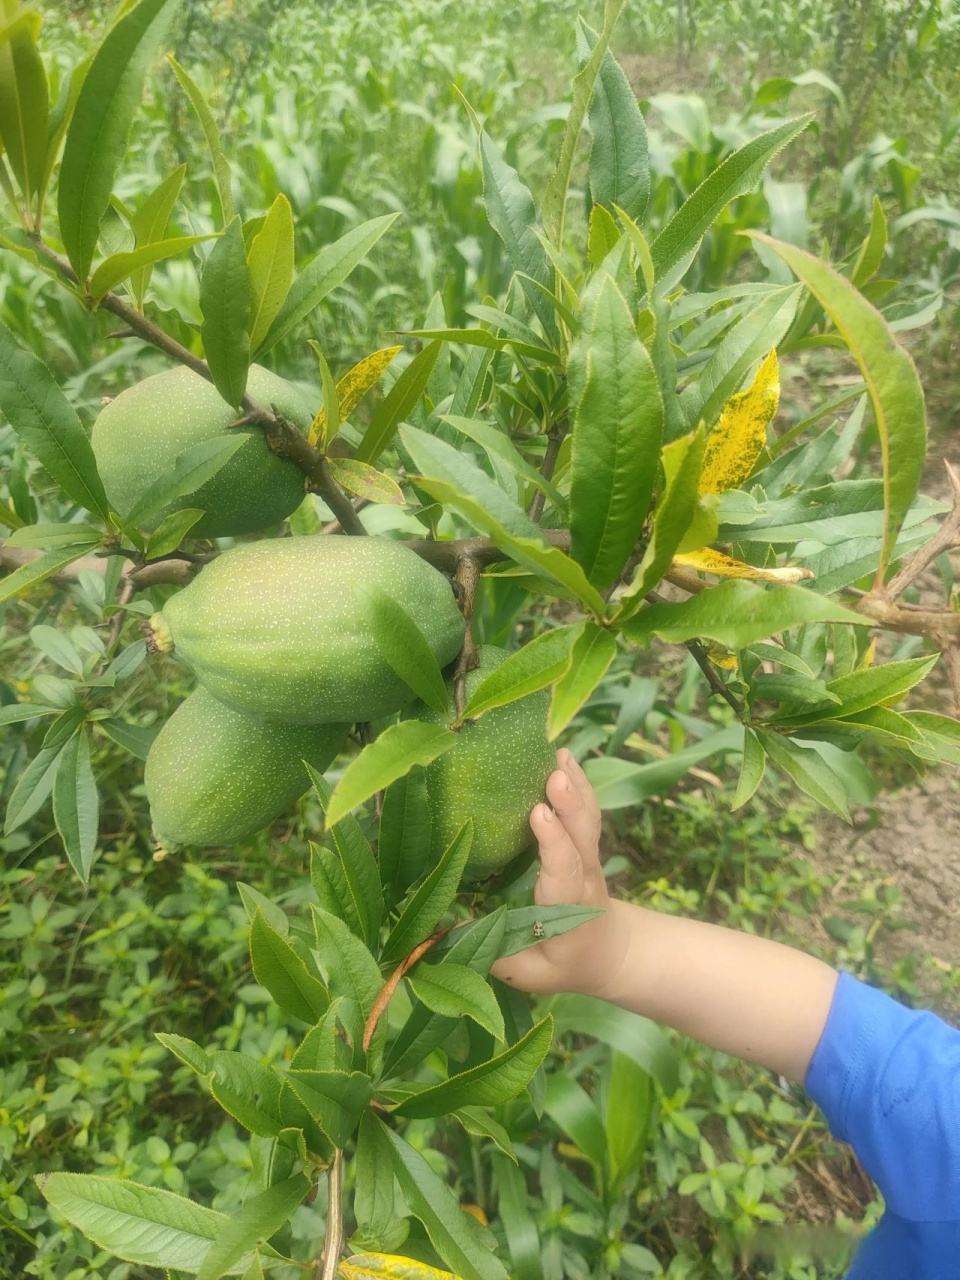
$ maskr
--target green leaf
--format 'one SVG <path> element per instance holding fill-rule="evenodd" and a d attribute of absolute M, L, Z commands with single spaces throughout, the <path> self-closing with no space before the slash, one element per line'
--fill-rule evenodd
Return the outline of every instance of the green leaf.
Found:
<path fill-rule="evenodd" d="M 212 1069 L 209 1056 L 203 1048 L 188 1038 L 172 1033 L 154 1033 L 157 1040 L 169 1051 L 200 1076 L 208 1076 Z"/>
<path fill-rule="evenodd" d="M 344 875 L 342 859 L 330 849 L 311 844 L 310 878 L 321 907 L 346 923 L 358 938 L 365 939 L 367 926 L 366 913 L 361 917 L 355 897 Z"/>
<path fill-rule="evenodd" d="M 759 135 L 727 157 L 694 191 L 664 227 L 650 247 L 657 277 L 660 281 L 698 247 L 707 230 L 732 200 L 752 189 L 758 182 L 767 164 L 781 149 L 799 135 L 812 122 L 813 114 L 787 121 Z"/>
<path fill-rule="evenodd" d="M 144 553 L 147 560 L 160 558 L 176 550 L 192 528 L 205 514 L 202 510 L 195 508 L 183 508 L 166 515 L 152 534 L 148 537 Z"/>
<path fill-rule="evenodd" d="M 441 343 L 436 339 L 421 350 L 405 368 L 378 406 L 356 451 L 359 462 L 374 463 L 394 437 L 399 423 L 407 418 L 423 395 L 440 352 Z"/>
<path fill-rule="evenodd" d="M 366 1020 L 380 991 L 382 983 L 379 967 L 368 949 L 343 921 L 321 908 L 310 906 L 314 919 L 317 952 L 332 995 L 344 997 L 344 1023 L 348 1028 L 356 1045 L 360 1042 Z"/>
<path fill-rule="evenodd" d="M 507 1130 L 486 1111 L 476 1107 L 463 1107 L 452 1113 L 453 1117 L 459 1121 L 467 1133 L 482 1139 L 490 1139 L 516 1166 L 517 1158 Z"/>
<path fill-rule="evenodd" d="M 87 883 L 98 836 L 99 800 L 96 783 L 91 765 L 89 740 L 85 732 L 79 732 L 72 737 L 60 753 L 53 790 L 53 811 L 55 824 L 63 842 L 68 859 L 83 883 Z"/>
<path fill-rule="evenodd" d="M 789 776 L 803 792 L 828 809 L 849 821 L 846 792 L 842 784 L 828 765 L 812 748 L 801 746 L 790 738 L 777 733 L 755 728 L 754 732 L 767 756 Z"/>
<path fill-rule="evenodd" d="M 305 761 L 305 766 L 324 810 L 327 833 L 335 845 L 343 875 L 343 883 L 354 909 L 345 916 L 354 928 L 354 921 L 359 925 L 358 934 L 370 947 L 375 946 L 381 926 L 384 905 L 379 871 L 371 847 L 356 818 L 346 815 L 338 820 L 331 813 L 332 794 L 326 781 Z"/>
<path fill-rule="evenodd" d="M 351 458 L 330 458 L 327 463 L 330 473 L 340 486 L 349 492 L 363 498 L 372 503 L 400 506 L 406 505 L 406 500 L 398 483 L 384 472 Z"/>
<path fill-rule="evenodd" d="M 52 1207 L 99 1247 L 130 1263 L 197 1273 L 210 1246 L 229 1220 L 225 1216 L 169 1191 L 146 1187 L 127 1180 L 108 1177 L 59 1172 L 37 1175 L 36 1182 L 41 1192 Z"/>
<path fill-rule="evenodd" d="M 92 447 L 76 413 L 60 390 L 46 366 L 35 356 L 21 347 L 7 328 L 0 322 L 0 410 L 24 444 L 37 458 L 58 485 L 77 503 L 106 520 L 108 513 L 108 504 L 97 469 Z"/>
<path fill-rule="evenodd" d="M 71 546 L 86 540 L 93 542 L 100 541 L 103 537 L 102 531 L 97 527 L 89 524 L 67 523 L 43 523 L 21 526 L 8 538 L 4 540 L 4 546 L 12 548 L 35 548 L 40 549 Z"/>
<path fill-rule="evenodd" d="M 437 864 L 421 882 L 406 905 L 389 936 L 381 954 L 381 963 L 395 963 L 410 953 L 414 947 L 430 935 L 454 901 L 468 858 L 473 836 L 473 821 L 468 820 L 453 839 Z"/>
<path fill-rule="evenodd" d="M 870 229 L 859 250 L 850 275 L 854 287 L 860 288 L 872 279 L 882 264 L 887 242 L 887 223 L 879 196 L 874 195 Z"/>
<path fill-rule="evenodd" d="M 146 728 L 126 722 L 118 718 L 111 717 L 96 722 L 97 729 L 137 758 L 145 761 L 151 746 L 159 730 Z"/>
<path fill-rule="evenodd" d="M 335 1146 L 342 1149 L 349 1140 L 372 1096 L 372 1082 L 368 1076 L 360 1072 L 350 1073 L 335 1071 L 291 1070 L 286 1077 L 288 1083 L 314 1120 Z"/>
<path fill-rule="evenodd" d="M 335 242 L 322 248 L 296 278 L 279 312 L 270 327 L 266 336 L 253 353 L 253 358 L 258 360 L 304 318 L 333 289 L 343 282 L 368 253 L 399 215 L 395 213 L 378 217 L 353 228 Z"/>
<path fill-rule="evenodd" d="M 288 941 L 268 923 L 259 908 L 254 915 L 251 925 L 249 942 L 252 967 L 257 982 L 268 991 L 282 1012 L 309 1024 L 315 1023 L 329 1006 L 329 995 L 324 985 L 308 969 L 306 965 Z"/>
<path fill-rule="evenodd" d="M 389 1146 L 394 1172 L 404 1199 L 412 1212 L 423 1224 L 431 1243 L 445 1263 L 463 1280 L 508 1280 L 507 1273 L 492 1251 L 492 1236 L 473 1217 L 463 1211 L 449 1186 L 433 1170 L 422 1154 L 377 1120 Z"/>
<path fill-rule="evenodd" d="M 178 81 L 189 99 L 200 121 L 211 157 L 214 177 L 220 200 L 223 225 L 228 224 L 234 216 L 234 209 L 230 166 L 223 153 L 219 133 L 211 111 L 199 87 L 172 55 L 166 55 Z"/>
<path fill-rule="evenodd" d="M 638 1014 L 614 1006 L 591 996 L 564 994 L 550 1000 L 546 1006 L 554 1017 L 557 1035 L 571 1033 L 596 1039 L 628 1057 L 655 1079 L 666 1094 L 672 1094 L 678 1086 L 678 1052 L 664 1032 L 652 1021 Z"/>
<path fill-rule="evenodd" d="M 24 198 L 24 206 L 30 210 L 42 185 L 46 159 L 49 109 L 48 87 L 44 66 L 36 45 L 40 23 L 37 15 L 28 11 L 18 13 L 5 27 L 4 38 L 0 40 L 0 139 Z M 12 11 L 8 4 L 2 18 L 6 25 Z"/>
<path fill-rule="evenodd" d="M 570 506 L 571 550 L 593 584 L 602 590 L 616 580 L 642 529 L 655 483 L 663 428 L 663 409 L 655 371 L 646 347 L 639 341 L 630 311 L 612 276 L 605 275 L 583 331 L 570 353 L 570 381 L 583 389 L 573 412 Z"/>
<path fill-rule="evenodd" d="M 249 322 L 250 346 L 255 350 L 265 337 L 288 295 L 294 276 L 294 229 L 292 209 L 286 196 L 281 192 L 274 200 L 259 231 L 251 243 L 247 258 L 251 293 Z"/>
<path fill-rule="evenodd" d="M 602 1116 L 595 1102 L 573 1078 L 561 1072 L 553 1072 L 548 1076 L 545 1103 L 546 1114 L 565 1132 L 584 1155 L 598 1170 L 605 1171 L 607 1164 L 607 1138 Z"/>
<path fill-rule="evenodd" d="M 596 688 L 608 670 L 616 654 L 616 639 L 614 634 L 590 621 L 586 621 L 571 648 L 568 668 L 554 685 L 548 717 L 548 740 L 553 741 L 568 725 Z"/>
<path fill-rule="evenodd" d="M 15 703 L 0 707 L 0 726 L 27 721 L 36 718 L 60 713 L 62 708 L 31 703 Z"/>
<path fill-rule="evenodd" d="M 777 722 L 795 727 L 853 714 L 877 705 L 899 701 L 912 688 L 926 678 L 939 660 L 939 653 L 912 659 L 892 662 L 850 673 L 827 682 L 826 688 L 830 696 L 820 711 L 811 711 L 780 718 Z"/>
<path fill-rule="evenodd" d="M 809 622 L 831 621 L 866 626 L 869 621 L 838 603 L 791 584 L 760 585 L 744 580 L 729 580 L 681 602 L 665 602 L 649 605 L 624 625 L 624 634 L 633 642 L 642 642 L 653 634 L 670 643 L 684 643 L 689 639 L 705 637 L 733 649 L 739 649 L 775 634 Z"/>
<path fill-rule="evenodd" d="M 562 246 L 567 196 L 577 145 L 598 76 L 607 53 L 613 30 L 625 6 L 626 0 L 605 0 L 603 28 L 598 38 L 593 41 L 590 55 L 573 80 L 572 99 L 562 138 L 557 168 L 545 190 L 542 203 L 542 214 L 545 231 L 558 247 Z"/>
<path fill-rule="evenodd" d="M 540 941 L 563 935 L 582 924 L 604 915 L 604 909 L 570 904 L 557 904 L 508 909 L 502 943 L 498 954 L 501 959 L 526 949 Z"/>
<path fill-rule="evenodd" d="M 408 720 L 389 726 L 361 750 L 344 771 L 331 796 L 327 822 L 335 823 L 357 806 L 405 774 L 416 765 L 425 766 L 456 745 L 456 735 L 447 729 L 415 720 Z"/>
<path fill-rule="evenodd" d="M 490 457 L 498 457 L 506 461 L 517 474 L 543 492 L 561 512 L 565 512 L 567 507 L 566 500 L 552 483 L 544 478 L 519 452 L 506 433 L 497 427 L 477 419 L 456 415 L 440 414 L 439 418 L 480 445 Z"/>
<path fill-rule="evenodd" d="M 3 834 L 8 835 L 29 820 L 41 807 L 50 795 L 59 764 L 59 755 L 64 746 L 62 741 L 54 745 L 44 746 L 22 772 L 19 777 L 8 802 Z M 66 712 L 55 721 L 51 730 L 72 713 Z"/>
<path fill-rule="evenodd" d="M 423 702 L 443 716 L 448 715 L 448 697 L 443 675 L 429 642 L 417 622 L 401 603 L 380 587 L 355 584 L 353 590 L 366 619 L 368 631 L 373 638 L 383 659 Z"/>
<path fill-rule="evenodd" d="M 83 660 L 65 633 L 50 625 L 42 624 L 29 629 L 31 642 L 47 657 L 60 666 L 76 675 L 83 675 Z"/>
<path fill-rule="evenodd" d="M 239 408 L 245 394 L 250 358 L 250 349 L 247 331 L 250 301 L 250 288 L 240 216 L 236 214 L 226 227 L 209 255 L 202 274 L 200 288 L 200 305 L 203 315 L 202 336 L 205 355 L 213 381 L 224 400 L 234 408 Z"/>
<path fill-rule="evenodd" d="M 897 342 L 880 312 L 830 265 L 796 247 L 753 232 L 754 237 L 778 254 L 824 307 L 858 363 L 872 401 L 881 446 L 884 486 L 884 531 L 876 582 L 881 584 L 899 532 L 916 495 L 926 455 L 927 431 L 923 393 L 912 358 Z"/>
<path fill-rule="evenodd" d="M 641 219 L 647 205 L 650 183 L 647 134 L 644 121 L 635 95 L 625 74 L 609 50 L 602 60 L 589 112 L 592 141 L 589 163 L 589 186 L 592 200 L 612 213 L 618 205 L 633 219 Z M 596 34 L 580 17 L 577 21 L 577 44 L 579 61 L 583 64 L 596 43 Z"/>
<path fill-rule="evenodd" d="M 716 754 L 742 751 L 743 731 L 740 727 L 731 727 L 711 734 L 687 747 L 649 763 L 635 764 L 627 760 L 605 756 L 586 761 L 585 771 L 596 792 L 600 809 L 609 810 L 637 805 L 653 796 L 661 795 L 678 782 L 691 767 Z"/>
<path fill-rule="evenodd" d="M 224 1110 L 252 1133 L 264 1137 L 277 1137 L 282 1127 L 279 1110 L 281 1087 L 281 1081 L 273 1071 L 247 1054 L 230 1051 L 218 1051 L 209 1055 L 212 1095 Z"/>
<path fill-rule="evenodd" d="M 435 966 L 420 962 L 406 978 L 415 996 L 429 1009 L 436 1013 L 450 1017 L 469 1017 L 500 1041 L 504 1041 L 505 1035 L 502 1015 L 491 988 L 481 975 L 472 969 L 449 961 Z"/>
<path fill-rule="evenodd" d="M 462 491 L 455 485 L 445 480 L 433 478 L 420 478 L 417 485 L 437 501 L 454 509 L 476 529 L 492 539 L 507 555 L 534 574 L 544 576 L 568 589 L 595 615 L 602 618 L 606 612 L 606 604 L 602 596 L 588 581 L 581 566 L 558 548 L 548 545 L 538 530 L 536 537 L 518 536 L 507 529 L 485 506 L 483 500 Z"/>
<path fill-rule="evenodd" d="M 132 119 L 140 101 L 146 72 L 170 27 L 179 0 L 141 0 L 113 26 L 98 49 L 82 83 L 65 142 L 58 183 L 59 232 L 71 264 L 81 283 L 87 278 L 99 235 L 101 221 L 107 209 L 117 171 L 124 157 Z"/>
<path fill-rule="evenodd" d="M 647 593 L 656 587 L 667 571 L 690 526 L 697 508 L 698 487 L 705 443 L 705 430 L 701 428 L 665 447 L 662 456 L 666 486 L 658 498 L 654 514 L 652 531 L 641 561 L 630 584 L 620 596 L 620 607 L 614 622 L 620 622 L 629 617 L 641 606 Z"/>
<path fill-rule="evenodd" d="M 425 775 L 423 769 L 416 768 L 389 786 L 385 792 L 379 828 L 378 851 L 381 877 L 384 885 L 392 888 L 394 900 L 398 899 L 424 871 L 430 859 L 432 823 Z"/>
<path fill-rule="evenodd" d="M 537 1226 L 530 1204 L 524 1175 L 507 1160 L 493 1153 L 491 1161 L 498 1199 L 498 1209 L 511 1259 L 515 1280 L 543 1280 L 544 1266 Z"/>
<path fill-rule="evenodd" d="M 326 451 L 329 444 L 339 433 L 341 422 L 341 406 L 338 388 L 320 344 L 310 338 L 307 343 L 313 350 L 317 360 L 321 377 L 322 391 L 322 404 L 314 418 L 308 438 L 317 444 L 321 451 Z M 351 459 L 355 466 L 365 466 Z"/>
<path fill-rule="evenodd" d="M 521 285 L 529 303 L 549 338 L 557 339 L 557 327 L 552 308 L 542 292 L 535 287 L 534 280 L 548 289 L 552 283 L 553 274 L 549 259 L 537 233 L 537 213 L 534 199 L 514 168 L 505 161 L 496 145 L 482 128 L 478 133 L 483 179 L 483 194 L 485 211 L 490 225 L 503 242 L 510 262 L 519 276 Z M 470 412 L 458 406 L 453 412 Z"/>
<path fill-rule="evenodd" d="M 287 1222 L 310 1189 L 309 1181 L 301 1172 L 276 1184 L 246 1202 L 226 1222 L 205 1255 L 197 1274 L 197 1280 L 220 1280 L 246 1258 L 250 1251 L 263 1244 Z"/>
<path fill-rule="evenodd" d="M 213 477 L 247 440 L 241 432 L 211 437 L 187 448 L 177 455 L 172 470 L 152 483 L 125 518 L 125 523 L 134 528 L 146 525 L 159 517 L 163 511 L 184 497 L 188 497 Z"/>
<path fill-rule="evenodd" d="M 569 668 L 573 641 L 583 633 L 579 623 L 550 629 L 525 645 L 507 658 L 477 685 L 464 710 L 462 720 L 477 718 L 486 711 L 510 703 L 550 685 Z"/>
<path fill-rule="evenodd" d="M 392 1166 L 390 1145 L 386 1140 L 383 1127 L 369 1109 L 361 1117 L 356 1145 L 353 1208 L 359 1235 L 365 1241 L 380 1240 L 387 1235 L 399 1217 L 396 1201 L 395 1180 Z"/>
<path fill-rule="evenodd" d="M 425 1087 L 402 1101 L 394 1110 L 396 1114 L 415 1119 L 444 1115 L 465 1105 L 495 1106 L 515 1097 L 523 1091 L 545 1058 L 553 1038 L 553 1019 L 548 1015 L 518 1041 L 490 1060 L 451 1077 L 440 1084 Z"/>
<path fill-rule="evenodd" d="M 737 786 L 732 805 L 733 810 L 739 809 L 752 798 L 761 782 L 765 771 L 766 755 L 760 742 L 753 730 L 747 729 L 744 735 L 744 745 L 741 768 Z"/>
<path fill-rule="evenodd" d="M 99 303 L 108 292 L 139 270 L 181 253 L 199 243 L 211 239 L 211 235 L 197 235 L 171 238 L 154 243 L 146 243 L 130 251 L 113 253 L 101 262 L 90 279 L 89 293 L 95 303 Z"/>
<path fill-rule="evenodd" d="M 186 164 L 183 164 L 159 184 L 144 200 L 140 208 L 129 220 L 139 246 L 153 245 L 163 241 L 172 211 L 178 197 L 186 171 Z M 135 269 L 130 278 L 130 288 L 140 310 L 152 273 L 152 264 Z"/>

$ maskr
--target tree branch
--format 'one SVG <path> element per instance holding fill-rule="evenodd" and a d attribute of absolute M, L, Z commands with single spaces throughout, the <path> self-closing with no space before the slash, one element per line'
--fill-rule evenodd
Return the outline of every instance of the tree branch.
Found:
<path fill-rule="evenodd" d="M 731 691 L 715 669 L 704 646 L 697 640 L 685 641 L 685 646 L 694 658 L 713 692 L 722 697 L 731 707 L 741 720 L 745 713 L 745 703 Z M 664 603 L 664 597 L 655 591 L 650 591 L 645 598 L 654 603 Z"/>
<path fill-rule="evenodd" d="M 324 1250 L 317 1269 L 317 1280 L 336 1280 L 344 1238 L 343 1223 L 343 1151 L 337 1148 L 327 1174 L 328 1198 Z"/>
<path fill-rule="evenodd" d="M 875 594 L 885 600 L 894 600 L 943 553 L 960 547 L 960 476 L 945 458 L 944 464 L 953 494 L 952 510 L 943 521 L 935 535 L 909 558 L 887 585 L 875 590 Z"/>
<path fill-rule="evenodd" d="M 475 667 L 478 661 L 477 650 L 473 635 L 472 623 L 481 568 L 476 558 L 467 553 L 460 556 L 455 573 L 455 579 L 461 590 L 460 608 L 465 620 L 465 631 L 463 644 L 456 663 L 454 681 L 455 712 L 458 720 L 462 717 L 465 704 L 465 683 L 467 672 Z"/>
<path fill-rule="evenodd" d="M 560 449 L 567 427 L 566 419 L 554 424 L 548 434 L 548 441 L 540 469 L 541 476 L 548 481 L 552 479 Z M 529 517 L 535 523 L 539 523 L 545 503 L 545 495 L 543 491 L 538 489 L 533 497 L 529 511 Z"/>

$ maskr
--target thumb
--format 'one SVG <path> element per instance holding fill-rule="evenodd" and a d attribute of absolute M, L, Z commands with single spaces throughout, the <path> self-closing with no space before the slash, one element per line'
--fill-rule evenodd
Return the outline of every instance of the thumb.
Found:
<path fill-rule="evenodd" d="M 579 851 L 557 815 L 546 804 L 538 804 L 531 813 L 530 824 L 539 845 L 541 868 L 535 891 L 535 899 L 539 904 L 579 903 L 584 897 L 584 869 Z"/>

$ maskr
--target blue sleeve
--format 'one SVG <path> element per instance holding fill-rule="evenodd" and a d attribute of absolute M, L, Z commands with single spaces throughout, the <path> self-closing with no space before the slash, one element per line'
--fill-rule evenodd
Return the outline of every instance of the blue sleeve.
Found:
<path fill-rule="evenodd" d="M 960 1221 L 960 1033 L 930 1012 L 909 1010 L 881 992 L 841 973 L 825 1027 L 804 1080 L 808 1093 L 824 1112 L 832 1134 L 850 1145 L 883 1194 L 890 1212 L 917 1222 Z"/>

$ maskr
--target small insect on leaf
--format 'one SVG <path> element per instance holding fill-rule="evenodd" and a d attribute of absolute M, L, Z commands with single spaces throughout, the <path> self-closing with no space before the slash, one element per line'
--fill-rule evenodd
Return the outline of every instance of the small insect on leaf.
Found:
<path fill-rule="evenodd" d="M 721 493 L 741 485 L 749 476 L 766 443 L 766 431 L 777 410 L 780 392 L 779 371 L 776 351 L 772 349 L 759 368 L 751 386 L 746 390 L 731 396 L 724 406 L 719 419 L 710 432 L 706 443 L 699 487 L 700 494 Z"/>

